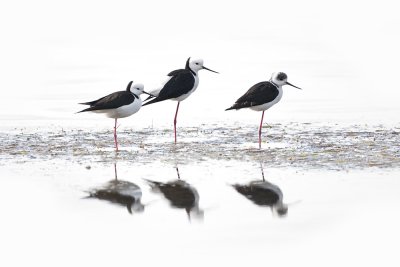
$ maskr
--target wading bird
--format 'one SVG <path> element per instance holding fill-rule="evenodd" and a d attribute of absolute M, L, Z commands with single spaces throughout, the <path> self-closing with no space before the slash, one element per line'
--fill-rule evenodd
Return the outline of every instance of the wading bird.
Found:
<path fill-rule="evenodd" d="M 143 104 L 144 106 L 166 100 L 168 99 L 178 101 L 175 114 L 174 121 L 174 136 L 175 144 L 177 141 L 176 132 L 176 128 L 177 118 L 180 102 L 184 100 L 188 97 L 195 91 L 197 87 L 199 82 L 198 71 L 204 69 L 215 73 L 219 73 L 203 66 L 203 59 L 191 60 L 189 56 L 186 63 L 185 69 L 180 69 L 172 71 L 168 74 L 169 78 L 160 90 L 154 91 L 152 92 L 158 96 L 154 98 Z"/>
<path fill-rule="evenodd" d="M 118 151 L 117 132 L 117 119 L 127 117 L 139 111 L 142 105 L 142 101 L 139 96 L 143 93 L 150 95 L 152 95 L 146 92 L 145 93 L 143 84 L 133 84 L 133 81 L 130 81 L 125 91 L 118 91 L 101 98 L 97 100 L 83 103 L 79 103 L 85 105 L 89 105 L 90 107 L 80 111 L 78 113 L 90 111 L 92 112 L 105 114 L 107 117 L 115 119 L 114 134 L 114 138 L 116 151 Z"/>
<path fill-rule="evenodd" d="M 296 88 L 301 90 L 302 89 L 292 84 L 287 81 L 287 75 L 282 72 L 272 73 L 271 79 L 267 81 L 260 82 L 252 86 L 243 96 L 236 100 L 236 101 L 231 107 L 225 110 L 230 110 L 234 109 L 236 110 L 244 108 L 249 108 L 256 111 L 262 111 L 262 115 L 260 124 L 259 129 L 259 149 L 261 149 L 261 137 L 262 125 L 265 111 L 280 101 L 283 94 L 282 85 L 289 85 Z"/>

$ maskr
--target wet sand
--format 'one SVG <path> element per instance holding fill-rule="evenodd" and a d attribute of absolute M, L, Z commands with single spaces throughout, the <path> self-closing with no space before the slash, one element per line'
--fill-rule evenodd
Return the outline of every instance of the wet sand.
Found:
<path fill-rule="evenodd" d="M 257 149 L 258 136 L 256 127 L 252 125 L 237 126 L 203 125 L 196 127 L 180 127 L 178 135 L 179 142 L 176 146 L 172 141 L 172 130 L 164 128 L 160 129 L 150 128 L 138 129 L 123 128 L 118 131 L 120 150 L 118 154 L 114 153 L 114 147 L 112 129 L 107 130 L 66 128 L 57 128 L 48 130 L 24 128 L 0 132 L 0 140 L 3 145 L 0 156 L 0 163 L 17 162 L 21 163 L 39 160 L 66 160 L 72 162 L 82 163 L 103 162 L 107 163 L 113 160 L 123 160 L 134 161 L 141 164 L 151 163 L 155 161 L 160 162 L 185 164 L 211 160 L 220 160 L 255 161 L 260 162 L 267 167 L 293 167 L 305 169 L 349 170 L 373 167 L 382 168 L 398 168 L 400 164 L 400 127 L 374 126 L 359 125 L 341 126 L 333 124 L 317 125 L 306 123 L 290 123 L 286 124 L 272 124 L 264 127 L 263 141 L 263 150 Z"/>

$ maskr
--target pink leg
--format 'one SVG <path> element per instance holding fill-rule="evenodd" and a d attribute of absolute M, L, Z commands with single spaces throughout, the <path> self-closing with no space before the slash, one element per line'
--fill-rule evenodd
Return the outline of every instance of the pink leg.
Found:
<path fill-rule="evenodd" d="M 117 175 L 117 170 L 116 163 L 114 163 L 115 179 L 117 181 L 118 180 Z"/>
<path fill-rule="evenodd" d="M 176 112 L 174 120 L 174 130 L 175 144 L 177 143 L 176 130 L 177 116 L 180 103 L 181 102 L 178 102 L 176 110 Z"/>
<path fill-rule="evenodd" d="M 115 143 L 116 151 L 118 151 L 118 147 L 117 136 L 117 131 L 116 133 L 117 127 L 117 118 L 115 118 L 114 134 L 114 139 Z"/>
<path fill-rule="evenodd" d="M 262 116 L 259 128 L 259 149 L 261 149 L 261 136 L 262 126 L 264 115 L 265 110 L 264 112 L 263 110 L 262 115 Z"/>

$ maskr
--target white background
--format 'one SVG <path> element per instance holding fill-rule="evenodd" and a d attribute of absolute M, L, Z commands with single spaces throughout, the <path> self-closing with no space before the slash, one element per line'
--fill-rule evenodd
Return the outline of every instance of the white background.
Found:
<path fill-rule="evenodd" d="M 287 85 L 282 101 L 266 113 L 266 122 L 297 121 L 396 123 L 400 108 L 398 104 L 399 92 L 397 75 L 400 43 L 398 31 L 400 24 L 395 1 L 247 1 L 243 2 L 193 1 L 173 1 L 25 1 L 2 4 L 0 15 L 1 38 L 0 87 L 2 91 L 1 119 L 69 119 L 75 121 L 97 119 L 97 116 L 73 114 L 82 108 L 77 103 L 98 98 L 114 91 L 123 90 L 130 80 L 143 83 L 148 91 L 157 87 L 170 70 L 184 67 L 187 57 L 203 58 L 207 67 L 220 71 L 220 75 L 201 70 L 199 89 L 181 105 L 179 124 L 197 124 L 212 121 L 242 121 L 258 122 L 260 116 L 250 111 L 223 112 L 252 85 L 260 81 L 268 80 L 272 72 L 283 71 L 288 74 L 290 82 L 305 89 L 299 92 Z M 143 108 L 139 113 L 142 119 L 127 119 L 127 123 L 139 123 L 172 124 L 176 103 L 167 102 Z"/>

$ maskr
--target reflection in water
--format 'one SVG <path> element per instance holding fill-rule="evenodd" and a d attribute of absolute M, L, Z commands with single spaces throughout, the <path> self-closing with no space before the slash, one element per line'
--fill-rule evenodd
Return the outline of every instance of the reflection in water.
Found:
<path fill-rule="evenodd" d="M 243 195 L 250 200 L 255 204 L 261 206 L 267 206 L 271 208 L 272 212 L 276 214 L 281 217 L 286 215 L 288 211 L 288 205 L 283 202 L 283 193 L 279 187 L 265 180 L 263 170 L 261 165 L 262 181 L 258 180 L 256 181 L 252 181 L 246 185 L 234 184 L 233 186 L 236 190 L 238 192 Z"/>
<path fill-rule="evenodd" d="M 196 189 L 188 183 L 180 179 L 179 169 L 176 167 L 178 179 L 167 183 L 158 182 L 156 181 L 146 180 L 151 187 L 153 192 L 161 193 L 169 202 L 172 207 L 185 209 L 190 221 L 193 218 L 197 219 L 202 220 L 204 216 L 204 211 L 199 208 L 199 195 Z"/>
<path fill-rule="evenodd" d="M 135 212 L 139 213 L 144 211 L 144 206 L 141 202 L 142 192 L 139 186 L 133 183 L 126 181 L 118 180 L 117 176 L 117 172 L 116 163 L 114 163 L 115 179 L 110 181 L 101 187 L 89 191 L 89 195 L 88 198 L 96 198 L 102 200 L 106 200 L 113 203 L 123 205 L 121 206 L 126 206 L 127 210 L 131 213 Z"/>

